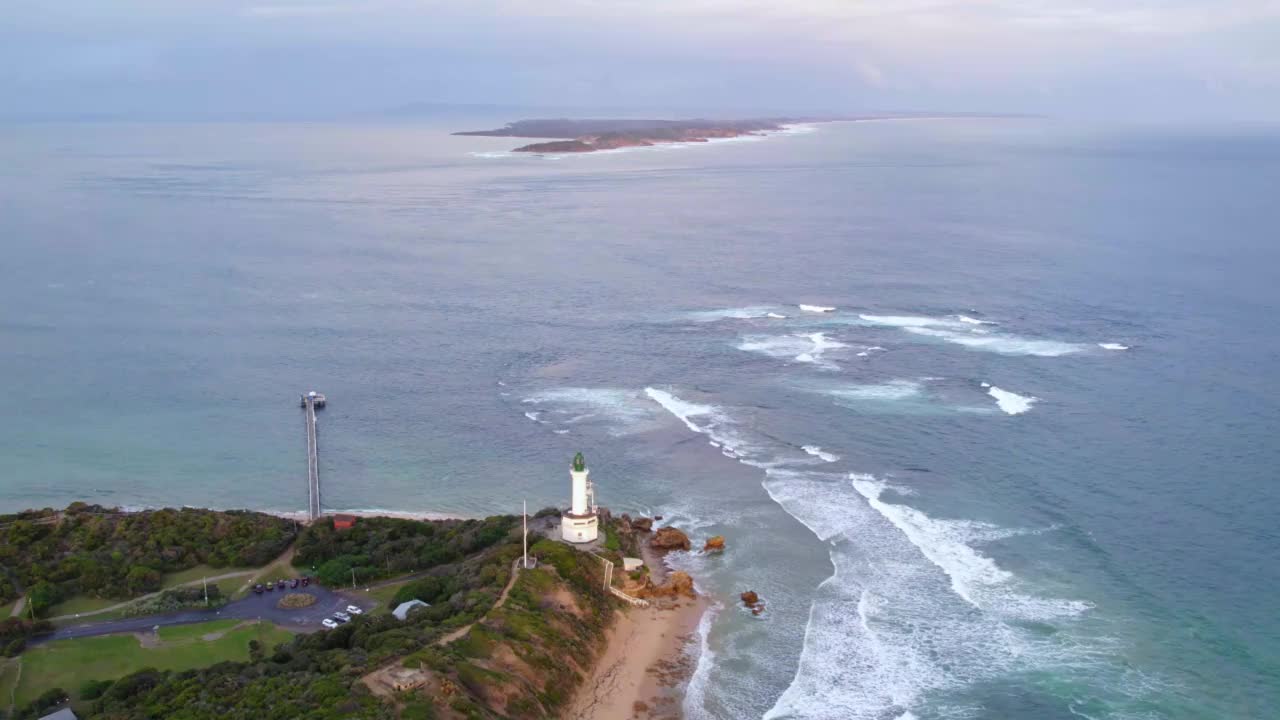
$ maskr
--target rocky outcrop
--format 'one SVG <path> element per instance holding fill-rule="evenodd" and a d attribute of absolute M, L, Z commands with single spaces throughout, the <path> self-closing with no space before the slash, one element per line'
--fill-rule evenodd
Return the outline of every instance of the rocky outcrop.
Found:
<path fill-rule="evenodd" d="M 645 598 L 682 597 L 692 598 L 696 596 L 691 576 L 682 571 L 674 571 L 662 585 L 653 585 L 649 579 L 645 578 L 644 585 L 630 592 L 637 597 Z"/>
<path fill-rule="evenodd" d="M 689 550 L 691 547 L 691 543 L 687 535 L 678 529 L 673 527 L 664 527 L 657 530 L 650 542 L 650 547 L 660 550 Z"/>
<path fill-rule="evenodd" d="M 748 590 L 740 594 L 740 598 L 743 602 L 744 606 L 751 610 L 752 614 L 758 616 L 764 611 L 764 604 L 760 599 L 758 595 L 755 591 Z"/>
<path fill-rule="evenodd" d="M 718 535 L 710 538 L 705 542 L 703 550 L 704 553 L 716 553 L 723 552 L 725 548 L 725 537 Z"/>
<path fill-rule="evenodd" d="M 651 532 L 653 523 L 653 519 L 642 517 L 638 517 L 631 521 L 631 526 L 635 531 L 644 532 Z"/>

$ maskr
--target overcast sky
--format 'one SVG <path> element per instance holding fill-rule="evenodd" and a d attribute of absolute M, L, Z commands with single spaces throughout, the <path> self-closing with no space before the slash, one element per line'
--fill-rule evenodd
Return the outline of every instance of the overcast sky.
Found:
<path fill-rule="evenodd" d="M 413 103 L 448 103 L 636 108 L 711 113 L 913 110 L 1023 112 L 1122 118 L 1280 119 L 1280 0 L 531 0 L 259 0 L 6 0 L 0 13 L 0 115 L 321 116 L 373 111 Z"/>

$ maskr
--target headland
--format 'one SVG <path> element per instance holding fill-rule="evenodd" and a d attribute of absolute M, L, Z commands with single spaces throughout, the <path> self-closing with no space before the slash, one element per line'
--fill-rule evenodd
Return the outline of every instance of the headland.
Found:
<path fill-rule="evenodd" d="M 564 153 L 583 153 L 630 147 L 643 147 L 666 143 L 693 143 L 780 131 L 790 124 L 807 121 L 797 118 L 773 118 L 719 121 L 702 119 L 678 120 L 638 119 L 561 119 L 518 120 L 498 129 L 459 132 L 454 135 L 497 137 L 538 138 L 548 140 L 515 148 L 514 152 L 559 154 Z"/>

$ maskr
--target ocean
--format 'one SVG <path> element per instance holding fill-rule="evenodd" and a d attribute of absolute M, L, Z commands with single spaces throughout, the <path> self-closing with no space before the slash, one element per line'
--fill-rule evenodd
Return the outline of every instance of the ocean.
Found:
<path fill-rule="evenodd" d="M 323 505 L 330 510 L 398 510 L 477 516 L 568 502 L 570 457 L 585 452 L 600 503 L 617 512 L 659 514 L 694 537 L 727 536 L 724 556 L 672 555 L 715 603 L 689 648 L 699 656 L 684 705 L 687 717 L 852 719 L 1273 718 L 1280 706 L 1280 481 L 1279 203 L 1280 127 L 1105 127 L 1040 120 L 922 120 L 817 124 L 761 138 L 561 157 L 511 155 L 512 139 L 449 136 L 494 123 L 480 118 L 389 123 L 8 125 L 0 136 L 0 510 L 63 505 L 75 500 L 132 507 L 185 505 L 301 512 L 308 503 L 300 393 L 317 389 L 330 399 L 318 420 Z M 758 591 L 767 609 L 755 618 L 736 601 L 743 590 Z"/>

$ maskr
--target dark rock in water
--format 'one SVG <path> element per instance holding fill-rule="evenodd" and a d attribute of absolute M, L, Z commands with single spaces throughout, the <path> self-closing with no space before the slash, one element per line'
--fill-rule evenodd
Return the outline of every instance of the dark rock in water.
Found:
<path fill-rule="evenodd" d="M 660 521 L 664 518 L 663 517 L 662 515 L 655 515 L 653 519 L 655 521 Z"/>
<path fill-rule="evenodd" d="M 740 594 L 740 597 L 745 606 L 754 606 L 760 601 L 757 593 L 749 590 Z"/>
<path fill-rule="evenodd" d="M 656 532 L 650 542 L 650 546 L 656 549 L 663 550 L 688 550 L 692 547 L 690 541 L 685 533 L 674 527 L 663 527 Z"/>
<path fill-rule="evenodd" d="M 653 519 L 642 517 L 638 517 L 631 522 L 631 526 L 634 530 L 642 532 L 649 532 L 652 531 Z"/>
<path fill-rule="evenodd" d="M 725 537 L 718 535 L 710 538 L 706 541 L 702 552 L 722 552 L 725 548 Z"/>

